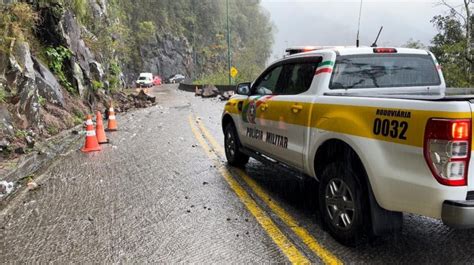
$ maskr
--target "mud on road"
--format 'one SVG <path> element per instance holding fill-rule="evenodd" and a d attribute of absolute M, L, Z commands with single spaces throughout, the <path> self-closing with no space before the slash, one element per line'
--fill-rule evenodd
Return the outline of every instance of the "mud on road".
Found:
<path fill-rule="evenodd" d="M 158 105 L 118 116 L 119 131 L 108 135 L 112 144 L 103 146 L 103 152 L 84 154 L 77 150 L 57 159 L 37 180 L 41 187 L 34 191 L 24 191 L 0 212 L 0 262 L 5 263 L 41 262 L 68 263 L 165 262 L 221 263 L 282 262 L 294 261 L 288 253 L 299 253 L 304 259 L 316 263 L 471 263 L 474 259 L 474 231 L 454 231 L 437 220 L 405 214 L 403 232 L 399 235 L 383 238 L 355 249 L 343 247 L 332 239 L 321 227 L 317 209 L 317 182 L 300 182 L 293 174 L 265 166 L 252 159 L 243 172 L 227 167 L 221 151 L 223 139 L 220 124 L 220 117 L 224 103 L 214 99 L 197 98 L 191 93 L 178 91 L 177 86 L 169 85 L 153 89 L 152 93 L 157 96 Z M 248 201 L 254 201 L 257 209 L 275 225 L 276 230 L 268 230 L 255 213 L 249 209 Z M 237 193 L 224 174 L 230 176 L 242 190 Z M 290 226 L 282 211 L 295 221 Z M 286 241 L 274 237 L 278 230 Z M 307 232 L 306 236 L 296 233 L 300 228 Z M 248 198 L 242 199 L 240 192 L 248 194 Z M 271 202 L 282 208 L 277 212 Z M 307 243 L 314 240 L 319 248 Z M 325 253 L 333 258 L 328 260 Z"/>

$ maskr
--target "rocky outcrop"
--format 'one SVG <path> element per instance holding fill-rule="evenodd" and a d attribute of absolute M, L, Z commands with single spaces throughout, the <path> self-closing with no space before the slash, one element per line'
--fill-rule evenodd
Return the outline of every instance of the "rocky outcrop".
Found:
<path fill-rule="evenodd" d="M 99 81 L 103 81 L 105 76 L 105 73 L 101 64 L 95 61 L 93 61 L 89 63 L 90 75 L 91 79 Z"/>
<path fill-rule="evenodd" d="M 37 10 L 40 18 L 39 22 L 35 30 L 38 38 L 43 44 L 47 46 L 56 47 L 65 43 L 65 39 L 61 35 L 63 29 L 60 26 L 60 22 L 63 17 L 62 6 L 60 2 L 56 0 L 51 0 L 49 1 L 37 1 Z"/>
<path fill-rule="evenodd" d="M 192 50 L 190 45 L 186 38 L 169 35 L 160 36 L 154 35 L 147 43 L 141 44 L 140 49 L 141 57 L 143 61 L 142 70 L 158 74 L 165 78 L 178 73 L 189 77 L 192 72 L 193 66 Z"/>
<path fill-rule="evenodd" d="M 89 0 L 89 4 L 91 7 L 92 11 L 92 15 L 95 20 L 107 18 L 107 1 L 105 0 Z"/>
<path fill-rule="evenodd" d="M 71 65 L 71 70 L 74 66 L 74 62 L 75 63 L 79 64 L 84 73 L 86 77 L 90 76 L 90 64 L 95 62 L 95 57 L 86 45 L 82 38 L 82 34 L 81 27 L 71 12 L 67 11 L 64 14 L 63 18 L 60 22 L 60 26 L 63 30 L 62 35 L 66 41 L 66 46 L 72 51 L 74 55 L 74 59 Z"/>
<path fill-rule="evenodd" d="M 4 136 L 10 137 L 14 136 L 14 133 L 13 120 L 9 111 L 7 108 L 6 104 L 0 104 L 0 135 Z M 7 141 L 4 139 L 0 139 L 0 141 L 4 140 Z"/>
<path fill-rule="evenodd" d="M 18 113 L 26 116 L 27 126 L 35 127 L 39 127 L 39 96 L 38 89 L 36 85 L 36 75 L 33 60 L 31 56 L 29 45 L 26 42 L 14 41 L 13 47 L 10 51 L 10 67 L 7 73 L 9 83 L 7 87 L 10 87 L 11 92 L 15 92 L 18 99 Z"/>
<path fill-rule="evenodd" d="M 0 0 L 0 3 L 24 2 L 30 4 L 33 10 L 38 13 L 39 19 L 33 36 L 25 30 L 24 36 L 8 36 L 13 39 L 9 47 L 0 50 L 0 141 L 11 142 L 12 147 L 22 147 L 35 141 L 34 137 L 20 137 L 24 131 L 33 131 L 40 137 L 48 137 L 74 125 L 83 114 L 93 109 L 100 108 L 114 97 L 109 89 L 109 81 L 116 89 L 116 84 L 125 85 L 125 80 L 129 81 L 135 79 L 138 73 L 142 71 L 151 72 L 166 77 L 179 73 L 189 77 L 192 72 L 193 62 L 191 46 L 185 37 L 173 35 L 171 33 L 153 36 L 149 40 L 139 44 L 139 49 L 140 57 L 128 66 L 119 65 L 123 68 L 130 67 L 128 72 L 120 74 L 120 68 L 114 64 L 121 61 L 116 59 L 113 64 L 108 60 L 118 55 L 108 50 L 100 54 L 101 45 L 106 41 L 126 41 L 125 37 L 118 33 L 112 33 L 111 39 L 103 37 L 94 24 L 81 24 L 72 8 L 66 8 L 71 2 L 62 0 L 42 0 L 12 1 Z M 87 0 L 88 8 L 88 18 L 92 18 L 94 22 L 107 26 L 119 18 L 109 18 L 108 0 Z M 145 107 L 154 104 L 155 99 L 143 94 L 136 96 L 123 96 L 119 102 L 123 102 L 123 109 Z M 33 54 L 28 43 L 19 39 L 29 40 L 36 36 L 34 53 Z M 53 51 L 65 51 L 64 47 L 72 52 L 72 57 L 67 57 Z M 58 70 L 58 59 L 62 64 Z M 49 58 L 43 58 L 45 53 Z M 21 140 L 23 145 L 17 145 Z"/>
<path fill-rule="evenodd" d="M 86 83 L 82 68 L 78 64 L 74 62 L 72 72 L 73 70 L 73 83 L 74 87 L 76 87 L 79 94 L 79 95 L 84 96 L 86 88 Z"/>
<path fill-rule="evenodd" d="M 60 85 L 55 77 L 47 67 L 46 67 L 40 62 L 37 59 L 33 58 L 35 73 L 36 85 L 38 89 L 39 95 L 46 99 L 47 101 L 51 103 L 59 106 L 64 107 L 65 105 L 64 97 Z"/>
<path fill-rule="evenodd" d="M 45 3 L 39 5 L 40 23 L 37 28 L 37 34 L 40 39 L 45 45 L 53 47 L 63 46 L 72 51 L 73 55 L 66 70 L 68 77 L 80 96 L 85 96 L 85 90 L 91 85 L 91 64 L 96 63 L 96 57 L 87 46 L 84 41 L 83 34 L 94 40 L 95 36 L 79 23 L 73 13 L 69 10 L 63 11 L 61 4 L 53 1 L 47 4 Z M 98 3 L 105 1 L 89 1 L 99 8 L 101 15 L 107 14 L 101 8 Z M 97 81 L 102 81 L 102 79 L 97 79 Z"/>

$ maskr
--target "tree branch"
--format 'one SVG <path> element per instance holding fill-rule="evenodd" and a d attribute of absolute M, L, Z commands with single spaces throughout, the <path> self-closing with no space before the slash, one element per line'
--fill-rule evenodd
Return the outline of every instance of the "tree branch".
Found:
<path fill-rule="evenodd" d="M 455 8 L 446 2 L 446 0 L 440 0 L 442 5 L 443 5 L 447 7 L 452 11 L 454 11 L 454 12 L 457 16 L 461 17 L 464 22 L 464 23 L 468 23 L 468 22 L 465 16 Z M 466 1 L 470 1 L 468 0 L 464 0 L 464 2 Z"/>

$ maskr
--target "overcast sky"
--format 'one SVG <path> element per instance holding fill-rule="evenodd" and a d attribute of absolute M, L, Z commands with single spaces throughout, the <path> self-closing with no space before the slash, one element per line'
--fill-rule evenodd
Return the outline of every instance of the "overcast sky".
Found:
<path fill-rule="evenodd" d="M 262 5 L 269 13 L 276 29 L 272 60 L 283 55 L 286 46 L 315 45 L 355 45 L 360 2 L 359 0 L 262 0 Z M 425 44 L 429 44 L 436 31 L 430 21 L 436 14 L 446 14 L 447 8 L 437 5 L 438 1 L 434 0 L 363 0 L 360 35 L 361 45 L 370 45 L 374 41 L 380 26 L 384 27 L 378 42 L 379 46 L 398 46 L 404 44 L 410 39 L 419 40 Z M 449 0 L 454 5 L 462 4 L 462 0 Z"/>

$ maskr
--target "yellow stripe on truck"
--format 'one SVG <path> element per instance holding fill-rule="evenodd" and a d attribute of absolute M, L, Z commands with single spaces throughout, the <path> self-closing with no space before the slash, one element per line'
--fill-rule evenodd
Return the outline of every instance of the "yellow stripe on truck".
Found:
<path fill-rule="evenodd" d="M 317 104 L 313 105 L 314 111 L 313 117 L 309 126 L 312 127 L 329 131 L 368 138 L 420 147 L 423 146 L 425 128 L 427 121 L 431 118 L 471 118 L 471 113 L 445 112 L 394 109 L 379 107 L 352 106 Z M 376 119 L 383 121 L 388 120 L 390 125 L 389 135 L 385 136 L 381 133 L 377 135 L 374 132 L 374 128 Z M 389 115 L 399 111 L 409 113 L 409 117 L 400 117 Z M 403 139 L 400 134 L 405 129 L 399 125 L 404 122 L 408 125 Z M 398 121 L 397 129 L 393 127 L 392 121 Z"/>
<path fill-rule="evenodd" d="M 256 118 L 258 124 L 258 119 L 282 122 L 288 124 L 303 126 L 339 133 L 356 136 L 419 147 L 423 147 L 424 132 L 427 121 L 431 118 L 470 119 L 472 114 L 469 112 L 456 112 L 434 111 L 402 109 L 396 109 L 381 107 L 376 107 L 345 105 L 310 103 L 269 100 L 265 102 L 267 106 L 264 112 L 261 108 L 257 108 Z M 226 105 L 225 109 L 228 113 L 242 115 L 237 109 L 238 101 L 243 101 L 244 106 L 248 104 L 248 100 L 230 100 Z M 297 113 L 292 112 L 292 105 L 299 104 L 303 108 Z M 389 124 L 388 135 L 385 127 Z M 374 133 L 379 131 L 379 135 Z M 381 130 L 376 130 L 376 127 Z"/>

